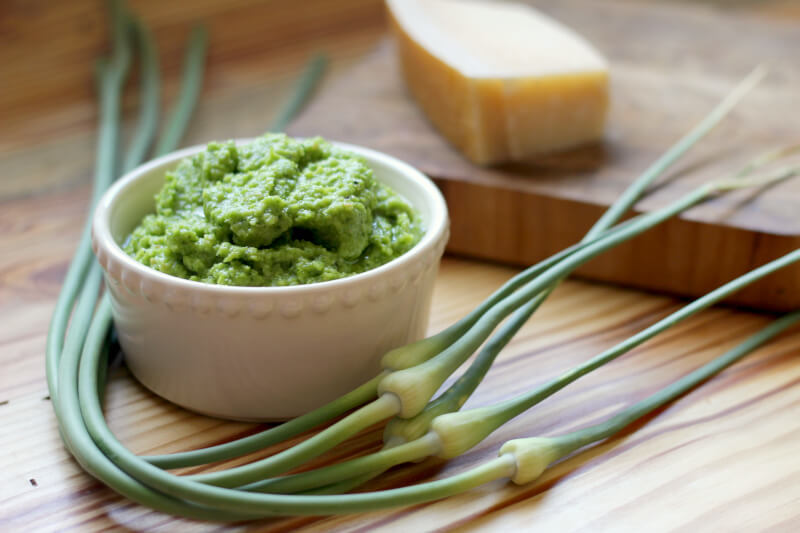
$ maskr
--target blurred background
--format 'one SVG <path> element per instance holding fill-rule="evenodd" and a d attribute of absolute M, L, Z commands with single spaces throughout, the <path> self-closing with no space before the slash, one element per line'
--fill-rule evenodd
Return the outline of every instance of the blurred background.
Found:
<path fill-rule="evenodd" d="M 176 91 L 186 42 L 192 25 L 201 22 L 210 32 L 210 49 L 201 101 L 184 144 L 192 144 L 216 138 L 253 135 L 264 132 L 276 108 L 284 101 L 299 70 L 312 53 L 323 50 L 333 59 L 329 75 L 371 48 L 385 32 L 385 19 L 381 0 L 306 0 L 299 2 L 249 0 L 178 2 L 144 0 L 127 3 L 155 34 L 160 56 L 164 86 L 162 97 L 168 106 Z M 6 0 L 0 3 L 0 78 L 3 87 L 0 91 L 0 165 L 4 170 L 4 179 L 0 181 L 0 197 L 7 198 L 34 193 L 43 188 L 70 188 L 90 182 L 97 109 L 92 75 L 95 61 L 109 49 L 106 3 L 101 0 L 81 0 L 74 2 Z M 125 109 L 131 114 L 135 109 L 137 65 L 130 70 L 135 83 L 128 83 Z M 56 159 L 64 165 L 55 173 L 49 163 Z M 252 106 L 235 105 L 245 100 Z"/>
<path fill-rule="evenodd" d="M 263 132 L 305 60 L 314 52 L 324 51 L 332 60 L 328 78 L 370 50 L 386 34 L 387 27 L 382 0 L 304 0 L 300 3 L 280 0 L 205 0 L 168 2 L 161 0 L 130 0 L 129 5 L 154 32 L 159 48 L 167 105 L 175 92 L 184 47 L 192 24 L 202 22 L 210 31 L 210 48 L 202 99 L 184 144 L 192 144 L 222 137 L 247 136 Z M 53 188 L 71 188 L 89 183 L 96 110 L 92 74 L 95 60 L 108 49 L 106 4 L 101 0 L 80 0 L 65 2 L 50 0 L 3 0 L 0 4 L 0 165 L 3 169 L 0 197 L 6 199 Z M 800 18 L 800 3 L 796 0 L 686 0 L 681 4 L 703 4 L 703 9 L 747 11 L 770 19 Z M 136 83 L 127 86 L 126 109 L 131 113 L 135 106 Z M 670 0 L 625 0 L 621 3 L 660 4 Z M 56 160 L 62 165 L 57 173 L 47 163 Z M 243 100 L 251 101 L 251 106 L 236 105 Z"/>

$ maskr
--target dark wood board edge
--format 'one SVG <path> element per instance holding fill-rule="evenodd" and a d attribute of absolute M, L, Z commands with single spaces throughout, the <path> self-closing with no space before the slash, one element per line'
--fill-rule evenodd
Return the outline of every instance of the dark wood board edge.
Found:
<path fill-rule="evenodd" d="M 583 278 L 687 297 L 700 296 L 744 273 L 800 247 L 800 236 L 788 236 L 757 232 L 676 217 L 623 244 L 596 257 L 577 270 L 576 275 Z M 447 247 L 448 253 L 520 266 L 531 265 L 578 241 L 605 210 L 605 206 L 454 180 L 433 178 L 448 203 L 451 221 L 451 237 Z M 800 308 L 800 266 L 796 265 L 781 270 L 726 299 L 727 303 L 749 308 L 773 311 L 785 311 Z M 568 219 L 562 215 L 566 212 L 571 213 Z M 485 220 L 494 220 L 491 226 Z"/>

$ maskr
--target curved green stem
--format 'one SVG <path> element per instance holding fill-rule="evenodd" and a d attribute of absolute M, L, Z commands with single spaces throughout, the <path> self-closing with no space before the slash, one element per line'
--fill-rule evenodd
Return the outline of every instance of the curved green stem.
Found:
<path fill-rule="evenodd" d="M 329 495 L 346 493 L 363 485 L 384 473 L 384 470 L 376 470 L 370 472 L 322 487 L 298 492 L 298 494 L 311 495 Z"/>
<path fill-rule="evenodd" d="M 643 343 L 658 334 L 705 309 L 758 280 L 774 272 L 800 260 L 800 250 L 799 249 L 749 272 L 723 285 L 652 325 L 615 346 L 605 351 L 553 381 L 551 385 L 546 385 L 539 391 L 535 391 L 505 403 L 503 416 L 511 418 L 558 390 Z"/>
<path fill-rule="evenodd" d="M 370 494 L 334 496 L 307 496 L 258 494 L 207 485 L 170 474 L 144 461 L 122 446 L 108 429 L 96 398 L 98 354 L 109 325 L 102 317 L 108 315 L 101 313 L 93 322 L 86 348 L 79 361 L 68 361 L 60 378 L 65 391 L 69 389 L 69 401 L 65 403 L 59 418 L 65 422 L 62 426 L 69 440 L 90 438 L 89 442 L 81 441 L 76 447 L 78 459 L 98 478 L 110 484 L 128 497 L 145 504 L 173 514 L 217 520 L 234 520 L 256 516 L 334 514 L 372 510 L 378 508 L 412 504 L 446 497 L 472 488 L 489 481 L 510 476 L 513 472 L 513 461 L 506 457 L 494 459 L 453 477 L 420 485 Z M 77 376 L 78 381 L 78 398 L 74 398 L 75 382 Z M 107 457 L 114 457 L 114 463 L 109 462 Z M 76 376 L 75 370 L 79 367 L 81 372 Z M 105 299 L 102 306 L 108 307 Z"/>
<path fill-rule="evenodd" d="M 142 458 L 154 465 L 167 469 L 201 465 L 245 455 L 292 438 L 369 401 L 377 398 L 377 386 L 383 375 L 381 374 L 357 388 L 322 407 L 262 432 L 227 443 L 196 450 L 165 455 L 146 456 Z"/>
<path fill-rule="evenodd" d="M 760 82 L 766 74 L 766 68 L 759 65 L 747 76 L 697 125 L 685 136 L 672 146 L 647 169 L 644 174 L 629 187 L 601 217 L 587 234 L 586 238 L 592 238 L 622 216 L 636 201 L 650 185 L 656 179 L 670 166 L 716 126 L 755 85 Z"/>
<path fill-rule="evenodd" d="M 97 147 L 92 194 L 89 203 L 88 212 L 92 213 L 100 197 L 113 180 L 116 162 L 116 149 L 119 142 L 119 115 L 122 88 L 130 65 L 130 44 L 127 38 L 127 20 L 120 2 L 111 2 L 111 15 L 113 46 L 111 58 L 100 66 L 98 82 L 100 103 L 100 123 L 97 138 Z M 80 349 L 88 324 L 87 305 L 75 312 L 70 329 L 70 335 L 65 339 L 71 311 L 76 298 L 83 286 L 84 279 L 93 259 L 91 252 L 91 218 L 87 216 L 76 252 L 69 266 L 48 331 L 45 360 L 47 381 L 52 401 L 58 402 L 58 363 L 66 344 L 71 349 Z"/>
<path fill-rule="evenodd" d="M 267 516 L 337 514 L 366 511 L 436 500 L 466 491 L 489 481 L 509 477 L 514 471 L 513 460 L 507 457 L 493 459 L 455 476 L 414 486 L 367 494 L 332 496 L 306 496 L 271 494 L 258 494 L 203 484 L 186 477 L 176 476 L 148 463 L 125 448 L 110 431 L 105 421 L 97 395 L 99 356 L 106 341 L 111 321 L 108 297 L 104 298 L 92 323 L 83 352 L 65 354 L 59 379 L 65 393 L 65 401 L 58 411 L 60 427 L 76 458 L 87 471 L 128 498 L 163 512 L 196 519 L 232 521 Z"/>
<path fill-rule="evenodd" d="M 743 358 L 782 332 L 800 322 L 800 311 L 787 314 L 774 321 L 732 349 L 682 378 L 665 387 L 648 397 L 625 409 L 603 422 L 555 437 L 515 439 L 506 443 L 501 449 L 500 453 L 513 455 L 517 463 L 517 470 L 512 478 L 515 483 L 523 484 L 535 480 L 552 463 L 585 446 L 613 436 L 634 422 L 679 397 Z"/>
<path fill-rule="evenodd" d="M 158 126 L 160 103 L 160 77 L 157 50 L 152 34 L 141 22 L 138 18 L 132 17 L 131 22 L 133 31 L 140 55 L 140 109 L 137 126 L 122 167 L 122 174 L 126 173 L 135 168 L 144 161 L 147 153 L 154 140 Z"/>
<path fill-rule="evenodd" d="M 97 376 L 99 372 L 99 356 L 106 341 L 111 323 L 110 305 L 107 297 L 103 299 L 91 325 L 83 351 L 70 350 L 64 352 L 59 365 L 58 383 L 61 394 L 59 400 L 55 405 L 60 432 L 65 443 L 81 466 L 94 477 L 102 481 L 127 498 L 158 511 L 200 520 L 241 520 L 259 516 L 252 513 L 228 513 L 192 504 L 155 491 L 135 479 L 111 459 L 114 455 L 99 447 L 87 430 L 83 410 L 102 417 L 102 409 L 97 393 Z M 83 393 L 79 393 L 79 374 L 82 379 Z"/>
<path fill-rule="evenodd" d="M 316 54 L 308 63 L 295 85 L 290 99 L 279 111 L 270 128 L 271 131 L 280 132 L 284 130 L 289 123 L 297 114 L 309 99 L 324 73 L 327 66 L 327 57 L 323 54 Z"/>
<path fill-rule="evenodd" d="M 329 450 L 369 426 L 393 416 L 398 412 L 399 406 L 397 399 L 390 395 L 384 395 L 363 406 L 354 412 L 308 439 L 294 446 L 267 458 L 223 471 L 205 473 L 188 476 L 192 480 L 208 484 L 227 487 L 235 487 L 249 484 L 269 476 L 273 476 L 287 471 Z"/>
<path fill-rule="evenodd" d="M 497 331 L 480 351 L 466 372 L 451 386 L 447 390 L 427 404 L 423 411 L 411 418 L 393 418 L 387 425 L 384 432 L 384 441 L 388 444 L 407 442 L 420 438 L 428 432 L 432 420 L 438 416 L 460 409 L 482 381 L 499 353 L 549 295 L 553 288 L 548 288 L 517 309 L 508 321 Z"/>
<path fill-rule="evenodd" d="M 795 311 L 773 321 L 767 326 L 748 338 L 743 342 L 705 365 L 643 400 L 629 407 L 602 423 L 591 426 L 560 436 L 556 438 L 565 454 L 569 453 L 594 442 L 610 437 L 635 421 L 659 408 L 730 366 L 790 327 L 800 322 L 800 311 Z"/>
<path fill-rule="evenodd" d="M 158 140 L 155 150 L 157 157 L 175 150 L 184 134 L 196 105 L 202 85 L 208 38 L 206 29 L 199 26 L 192 29 L 187 48 L 180 90 L 176 104 L 171 112 L 166 126 Z"/>
<path fill-rule="evenodd" d="M 568 257 L 504 299 L 481 316 L 465 335 L 439 354 L 418 366 L 391 373 L 379 383 L 379 393 L 394 393 L 401 401 L 400 417 L 409 418 L 421 412 L 429 400 L 444 381 L 489 335 L 505 317 L 579 266 L 608 249 L 623 242 L 704 200 L 716 191 L 714 184 L 705 184 L 670 205 L 641 217 L 637 222 L 590 243 L 584 248 Z"/>
<path fill-rule="evenodd" d="M 561 376 L 533 390 L 506 401 L 486 407 L 441 416 L 434 420 L 431 426 L 443 440 L 444 456 L 450 456 L 454 453 L 462 453 L 481 441 L 499 427 L 567 386 L 588 373 L 610 362 L 658 334 L 752 283 L 776 271 L 800 260 L 800 249 L 799 249 L 749 272 L 723 285 L 613 347 L 608 349 L 584 363 L 575 367 Z M 446 433 L 457 426 L 457 441 L 451 446 Z"/>
<path fill-rule="evenodd" d="M 390 351 L 385 354 L 382 360 L 382 365 L 385 369 L 396 371 L 414 367 L 427 361 L 449 347 L 466 333 L 484 314 L 511 294 L 566 258 L 579 251 L 585 250 L 592 242 L 583 242 L 571 246 L 547 258 L 515 275 L 494 292 L 469 313 L 455 323 L 436 334 Z M 621 231 L 630 226 L 640 219 L 641 216 L 630 220 L 607 231 L 602 237 Z"/>
<path fill-rule="evenodd" d="M 323 467 L 310 471 L 283 477 L 264 480 L 242 487 L 245 490 L 274 493 L 294 493 L 328 485 L 342 481 L 358 477 L 365 472 L 378 471 L 382 472 L 394 466 L 427 458 L 437 453 L 440 445 L 438 438 L 435 434 L 428 434 L 420 438 L 398 446 L 386 448 L 378 452 L 340 463 Z"/>

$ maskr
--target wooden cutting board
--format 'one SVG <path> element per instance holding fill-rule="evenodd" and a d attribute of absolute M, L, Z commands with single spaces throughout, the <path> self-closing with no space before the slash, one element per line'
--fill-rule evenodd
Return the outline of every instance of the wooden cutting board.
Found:
<path fill-rule="evenodd" d="M 734 170 L 764 150 L 800 140 L 800 24 L 692 6 L 550 0 L 531 2 L 538 8 L 582 33 L 611 60 L 612 104 L 604 142 L 520 164 L 483 168 L 473 165 L 448 144 L 428 122 L 403 85 L 392 43 L 387 42 L 354 68 L 326 81 L 313 101 L 289 128 L 290 135 L 318 135 L 382 150 L 409 162 L 436 180 L 448 201 L 452 225 L 449 252 L 521 265 L 533 263 L 577 241 L 626 185 L 708 112 L 749 71 L 762 62 L 769 66 L 770 74 L 717 129 L 671 169 L 635 208 L 639 212 L 657 209 L 706 181 Z M 707 202 L 596 259 L 579 269 L 580 276 L 685 296 L 697 296 L 753 268 L 800 246 L 800 178 L 759 191 L 741 192 Z M 800 306 L 800 267 L 782 271 L 731 298 L 735 304 L 780 311 Z"/>

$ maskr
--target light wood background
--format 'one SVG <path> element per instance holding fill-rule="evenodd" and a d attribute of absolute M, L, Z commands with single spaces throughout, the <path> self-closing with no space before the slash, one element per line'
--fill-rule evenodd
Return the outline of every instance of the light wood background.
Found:
<path fill-rule="evenodd" d="M 91 82 L 91 61 L 105 50 L 104 11 L 100 2 L 28 2 L 21 0 L 0 3 L 0 316 L 0 531 L 98 530 L 211 531 L 222 525 L 176 520 L 130 503 L 86 475 L 62 448 L 44 380 L 44 342 L 49 317 L 86 211 L 96 119 Z M 800 332 L 787 334 L 712 381 L 623 434 L 553 467 L 539 482 L 523 487 L 498 482 L 446 501 L 399 510 L 335 517 L 273 519 L 232 528 L 268 531 L 433 531 L 453 528 L 468 531 L 718 531 L 749 530 L 796 531 L 800 522 L 800 461 L 795 450 L 800 433 Z M 307 1 L 303 10 L 286 1 L 193 2 L 191 9 L 177 3 L 142 0 L 131 4 L 154 29 L 162 51 L 168 99 L 172 96 L 190 11 L 197 20 L 213 16 L 211 58 L 202 103 L 185 143 L 260 133 L 290 89 L 293 77 L 307 54 L 323 48 L 334 56 L 332 76 L 352 66 L 384 36 L 380 3 L 372 0 Z M 770 317 L 722 308 L 705 312 L 578 383 L 509 424 L 466 455 L 445 465 L 435 460 L 393 470 L 372 487 L 388 487 L 449 475 L 495 454 L 499 444 L 512 437 L 554 434 L 602 419 L 706 361 L 766 324 Z M 677 308 L 681 303 L 671 298 L 572 280 L 561 286 L 505 351 L 469 405 L 481 405 L 514 395 L 593 355 Z M 124 370 L 115 372 L 107 413 L 116 434 L 137 453 L 158 453 L 207 445 L 256 431 L 258 427 L 197 416 L 167 404 L 143 390 Z M 434 332 L 459 317 L 515 272 L 511 268 L 447 257 L 438 279 L 430 328 Z M 800 15 L 795 3 L 716 2 L 769 21 Z M 365 453 L 378 447 L 379 432 L 371 429 L 317 463 Z M 126 108 L 132 112 L 136 93 L 130 91 Z"/>

